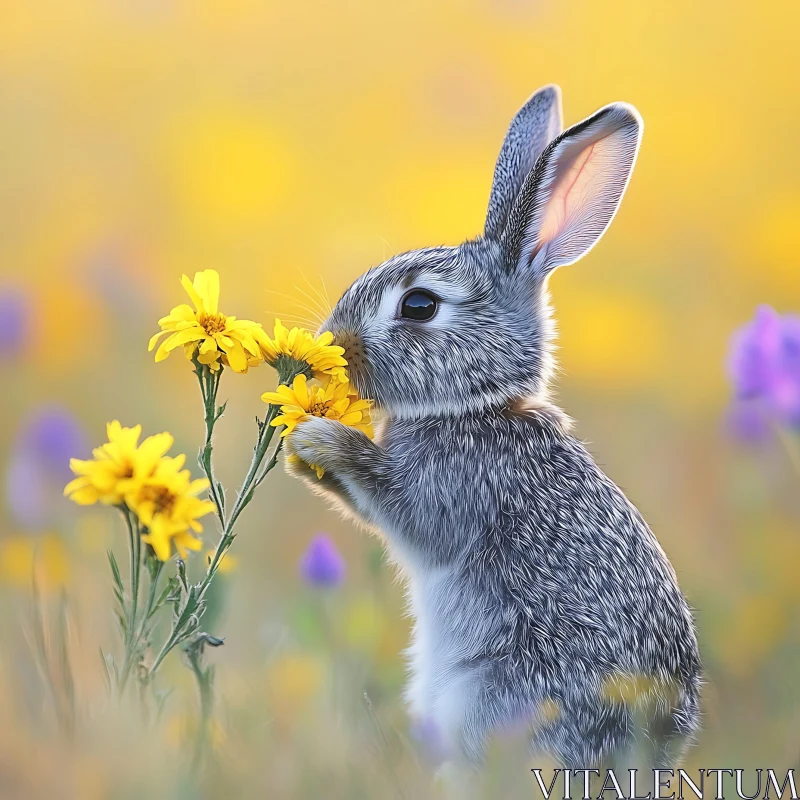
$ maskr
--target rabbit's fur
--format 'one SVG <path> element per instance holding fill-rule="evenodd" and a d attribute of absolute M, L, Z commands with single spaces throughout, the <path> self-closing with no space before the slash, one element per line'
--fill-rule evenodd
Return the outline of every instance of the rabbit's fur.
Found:
<path fill-rule="evenodd" d="M 447 753 L 479 763 L 490 733 L 529 725 L 534 747 L 573 769 L 624 763 L 637 740 L 647 742 L 653 766 L 669 767 L 698 725 L 700 662 L 692 618 L 670 563 L 641 516 L 570 432 L 569 419 L 547 399 L 553 363 L 547 281 L 552 269 L 576 261 L 599 240 L 616 211 L 633 168 L 643 126 L 636 110 L 615 103 L 562 133 L 559 89 L 550 85 L 533 95 L 512 122 L 497 164 L 484 236 L 456 247 L 439 247 L 402 254 L 368 271 L 347 290 L 324 325 L 346 349 L 351 379 L 362 396 L 374 398 L 386 419 L 374 442 L 359 431 L 329 419 L 311 417 L 286 440 L 289 451 L 326 471 L 321 480 L 296 465 L 290 468 L 384 535 L 390 552 L 407 577 L 414 626 L 408 698 L 412 714 L 431 723 Z M 403 295 L 418 287 L 438 297 L 437 314 L 426 323 L 399 317 Z"/>

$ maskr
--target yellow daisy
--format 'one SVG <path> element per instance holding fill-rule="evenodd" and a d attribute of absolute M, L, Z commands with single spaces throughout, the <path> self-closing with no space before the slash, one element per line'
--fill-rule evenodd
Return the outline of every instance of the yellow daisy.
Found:
<path fill-rule="evenodd" d="M 191 480 L 189 469 L 184 469 L 185 455 L 160 459 L 152 475 L 124 497 L 128 505 L 135 513 L 148 532 L 141 539 L 152 546 L 157 557 L 164 562 L 172 556 L 172 544 L 183 558 L 187 558 L 187 550 L 200 550 L 202 546 L 200 541 L 191 534 L 203 531 L 198 519 L 214 510 L 214 505 L 211 501 L 198 498 L 198 494 L 207 489 L 209 484 L 206 479 Z"/>
<path fill-rule="evenodd" d="M 285 425 L 280 437 L 285 437 L 293 431 L 299 423 L 311 416 L 323 417 L 336 420 L 347 426 L 362 430 L 370 439 L 374 435 L 369 411 L 372 401 L 358 398 L 352 391 L 349 383 L 342 383 L 337 380 L 330 380 L 326 386 L 308 385 L 305 375 L 295 376 L 292 386 L 280 385 L 275 392 L 268 392 L 262 395 L 262 400 L 268 403 L 280 406 L 281 414 L 273 419 L 270 424 L 274 426 Z"/>
<path fill-rule="evenodd" d="M 148 437 L 139 446 L 138 441 L 141 434 L 141 424 L 129 429 L 124 427 L 116 420 L 107 424 L 108 442 L 93 450 L 93 460 L 70 459 L 70 468 L 78 476 L 65 487 L 64 494 L 78 504 L 89 505 L 99 502 L 109 505 L 117 505 L 122 503 L 126 494 L 136 489 L 143 480 L 151 476 L 161 458 L 172 445 L 173 437 L 167 432 Z"/>
<path fill-rule="evenodd" d="M 265 332 L 261 331 L 256 335 L 260 348 L 261 358 L 272 366 L 278 368 L 282 359 L 290 359 L 298 362 L 310 372 L 309 377 L 313 376 L 319 378 L 330 376 L 343 383 L 347 381 L 346 367 L 347 363 L 343 356 L 344 351 L 342 347 L 333 344 L 333 333 L 326 332 L 315 338 L 309 331 L 296 327 L 288 329 L 276 318 L 274 329 L 274 338 L 270 339 Z"/>
<path fill-rule="evenodd" d="M 244 320 L 238 320 L 233 316 L 227 316 L 219 311 L 219 276 L 217 272 L 209 269 L 195 274 L 193 283 L 185 274 L 180 281 L 194 304 L 194 309 L 185 303 L 172 309 L 169 315 L 158 320 L 162 330 L 150 339 L 148 350 L 152 351 L 161 336 L 170 333 L 157 349 L 155 357 L 156 362 L 164 360 L 173 349 L 183 346 L 185 354 L 190 360 L 196 355 L 199 362 L 208 366 L 215 371 L 219 369 L 220 359 L 238 373 L 246 372 L 252 361 L 260 357 L 261 351 L 256 339 L 262 329 L 260 323 Z"/>

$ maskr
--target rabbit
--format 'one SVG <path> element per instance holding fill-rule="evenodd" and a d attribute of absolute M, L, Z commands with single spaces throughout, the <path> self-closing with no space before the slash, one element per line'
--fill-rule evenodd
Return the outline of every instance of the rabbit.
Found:
<path fill-rule="evenodd" d="M 383 421 L 374 439 L 331 418 L 309 417 L 286 439 L 290 471 L 380 536 L 405 578 L 413 625 L 407 700 L 411 717 L 432 725 L 447 760 L 480 766 L 490 739 L 504 730 L 526 726 L 533 753 L 545 754 L 570 770 L 623 764 L 643 741 L 653 767 L 671 768 L 699 729 L 701 666 L 693 618 L 669 560 L 641 516 L 573 434 L 571 420 L 550 400 L 549 387 L 554 368 L 554 335 L 547 285 L 550 273 L 581 258 L 599 241 L 619 207 L 638 153 L 644 123 L 634 107 L 613 103 L 563 131 L 560 88 L 551 84 L 534 93 L 512 120 L 496 164 L 483 236 L 454 247 L 441 246 L 406 252 L 368 270 L 345 291 L 320 330 L 332 332 L 345 351 L 351 383 L 363 397 L 373 398 Z M 322 467 L 321 480 L 302 464 Z"/>

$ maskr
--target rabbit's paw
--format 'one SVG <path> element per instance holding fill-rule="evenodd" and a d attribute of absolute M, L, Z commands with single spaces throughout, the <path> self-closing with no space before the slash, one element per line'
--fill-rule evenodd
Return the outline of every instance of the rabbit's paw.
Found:
<path fill-rule="evenodd" d="M 311 417 L 298 425 L 296 429 L 286 439 L 285 445 L 288 456 L 288 460 L 293 472 L 303 472 L 307 474 L 310 469 L 316 472 L 318 478 L 322 478 L 326 471 L 338 472 L 346 469 L 352 457 L 358 455 L 352 451 L 358 440 L 353 434 L 362 435 L 357 431 L 349 428 L 337 421 L 319 417 Z"/>

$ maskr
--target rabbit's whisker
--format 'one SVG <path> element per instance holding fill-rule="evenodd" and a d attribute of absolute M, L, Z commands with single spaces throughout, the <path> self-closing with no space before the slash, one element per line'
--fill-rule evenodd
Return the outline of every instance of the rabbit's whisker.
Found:
<path fill-rule="evenodd" d="M 307 302 L 296 299 L 294 302 L 303 307 L 308 311 L 320 317 L 320 323 L 327 315 L 325 309 L 319 305 L 319 302 L 301 288 L 295 284 L 293 288 L 306 298 Z"/>
<path fill-rule="evenodd" d="M 327 286 L 322 275 L 319 275 L 321 281 L 324 294 L 324 298 L 329 311 L 332 311 L 332 305 L 328 291 Z"/>
<path fill-rule="evenodd" d="M 307 321 L 311 321 L 314 328 L 319 327 L 325 317 L 321 314 L 320 310 L 288 294 L 272 289 L 268 289 L 267 291 L 277 296 L 281 297 L 295 305 L 302 311 L 308 314 Z M 282 313 L 280 316 L 283 317 Z"/>
<path fill-rule="evenodd" d="M 319 300 L 315 301 L 318 303 L 325 316 L 325 317 L 329 316 L 332 310 L 330 303 L 320 292 L 318 288 L 314 286 L 305 274 L 301 270 L 300 274 L 306 284 Z M 310 295 L 297 287 L 304 295 L 312 299 Z"/>
<path fill-rule="evenodd" d="M 279 317 L 284 324 L 287 324 L 291 327 L 299 327 L 309 329 L 314 326 L 315 322 L 301 316 L 289 314 L 280 314 Z"/>
<path fill-rule="evenodd" d="M 381 260 L 384 261 L 387 259 L 387 250 L 390 252 L 394 252 L 394 249 L 385 237 L 380 234 L 376 233 L 375 236 L 381 240 L 384 246 Z"/>

